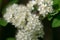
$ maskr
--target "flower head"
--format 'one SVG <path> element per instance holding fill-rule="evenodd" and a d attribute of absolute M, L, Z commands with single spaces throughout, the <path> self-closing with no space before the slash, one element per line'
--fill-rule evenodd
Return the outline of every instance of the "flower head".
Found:
<path fill-rule="evenodd" d="M 46 17 L 46 16 L 48 13 L 51 13 L 53 9 L 52 9 L 53 1 L 52 0 L 30 0 L 29 3 L 26 6 L 25 5 L 17 5 L 17 4 L 13 4 L 9 6 L 6 8 L 6 13 L 4 14 L 4 18 L 8 22 L 12 23 L 12 25 L 15 25 L 15 26 L 18 29 L 18 32 L 16 36 L 16 40 L 38 40 L 38 37 L 43 37 L 44 34 L 44 31 L 43 31 L 43 24 L 42 24 L 41 20 L 38 19 L 42 17 L 39 17 L 41 14 L 43 17 Z M 39 15 L 33 14 L 31 11 L 35 9 L 35 5 L 38 7 L 37 10 L 35 10 L 35 11 L 39 11 Z M 34 11 L 33 12 L 34 12 Z"/>

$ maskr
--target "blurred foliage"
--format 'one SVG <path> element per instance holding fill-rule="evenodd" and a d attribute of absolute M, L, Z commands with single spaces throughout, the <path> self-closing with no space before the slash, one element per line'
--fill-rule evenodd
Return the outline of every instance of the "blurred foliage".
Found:
<path fill-rule="evenodd" d="M 9 0 L 9 4 L 17 3 L 19 1 L 17 0 Z"/>
<path fill-rule="evenodd" d="M 0 0 L 0 4 L 2 1 L 3 0 Z"/>
<path fill-rule="evenodd" d="M 55 10 L 60 9 L 60 0 L 53 0 L 53 2 L 54 6 L 53 4 L 54 9 L 57 9 Z"/>
<path fill-rule="evenodd" d="M 55 27 L 53 28 L 58 27 L 60 26 L 60 13 L 59 15 L 55 15 L 57 16 L 53 19 L 52 23 L 52 27 Z"/>
<path fill-rule="evenodd" d="M 7 22 L 2 18 L 0 18 L 0 25 L 2 26 L 6 26 L 7 24 Z"/>
<path fill-rule="evenodd" d="M 14 38 L 8 38 L 5 40 L 17 40 Z"/>
<path fill-rule="evenodd" d="M 49 13 L 48 18 L 49 22 L 50 20 L 53 28 L 58 27 L 60 26 L 60 13 L 59 15 L 60 11 L 60 0 L 53 0 L 53 13 Z"/>

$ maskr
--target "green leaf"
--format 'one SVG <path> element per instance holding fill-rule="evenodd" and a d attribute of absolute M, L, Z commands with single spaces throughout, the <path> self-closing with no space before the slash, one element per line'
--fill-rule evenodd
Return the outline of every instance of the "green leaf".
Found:
<path fill-rule="evenodd" d="M 53 0 L 53 5 L 54 3 L 53 7 L 55 10 L 58 9 L 56 10 L 60 9 L 60 0 Z"/>
<path fill-rule="evenodd" d="M 54 16 L 59 13 L 60 9 L 53 12 L 54 13 L 49 13 L 47 16 L 47 17 L 50 22 L 52 18 L 53 20 L 53 16 Z"/>
<path fill-rule="evenodd" d="M 52 26 L 53 28 L 58 27 L 60 26 L 60 15 L 58 15 L 53 19 Z"/>
<path fill-rule="evenodd" d="M 5 40 L 17 40 L 14 38 L 8 38 Z"/>
<path fill-rule="evenodd" d="M 5 20 L 2 18 L 0 18 L 0 25 L 2 26 L 6 26 L 7 24 L 6 20 Z"/>
<path fill-rule="evenodd" d="M 53 0 L 54 4 L 59 4 L 60 2 L 60 0 Z"/>

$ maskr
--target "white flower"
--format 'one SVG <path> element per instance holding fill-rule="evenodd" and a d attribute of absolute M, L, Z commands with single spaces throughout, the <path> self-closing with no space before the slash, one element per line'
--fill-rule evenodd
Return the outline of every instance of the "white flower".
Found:
<path fill-rule="evenodd" d="M 16 39 L 19 40 L 38 40 L 38 37 L 43 37 L 44 34 L 43 29 L 43 24 L 42 26 L 41 21 L 40 23 L 38 19 L 39 17 L 35 15 L 31 15 L 27 18 L 28 22 L 27 25 L 23 28 L 18 30 L 18 32 L 16 36 Z M 22 24 L 22 26 L 23 26 L 23 25 Z"/>
<path fill-rule="evenodd" d="M 44 34 L 43 29 L 43 24 L 42 26 L 41 21 L 40 23 L 38 19 L 39 17 L 40 16 L 33 15 L 30 13 L 28 13 L 27 16 L 27 21 L 28 21 L 26 25 L 23 24 L 25 24 L 24 21 L 22 25 L 21 23 L 21 25 L 17 27 L 19 31 L 18 32 L 16 36 L 16 39 L 19 40 L 38 40 L 38 35 L 36 35 L 39 34 L 39 37 L 43 37 Z M 19 30 L 19 28 L 20 28 L 20 29 Z M 38 32 L 37 33 L 37 31 L 38 31 Z M 23 37 L 23 35 L 24 35 L 24 36 Z M 36 33 L 36 34 L 35 34 L 35 33 Z"/>
<path fill-rule="evenodd" d="M 33 6 L 37 4 L 38 6 L 37 12 L 38 11 L 40 12 L 38 13 L 44 17 L 47 17 L 45 16 L 49 13 L 52 13 L 53 9 L 52 7 L 53 3 L 53 1 L 51 0 L 31 0 L 27 5 L 27 7 L 31 10 L 35 9 L 34 8 Z M 33 3 L 32 4 L 32 2 L 33 2 Z"/>
<path fill-rule="evenodd" d="M 13 4 L 11 5 L 6 8 L 6 13 L 4 15 L 4 19 L 8 22 L 12 23 L 12 25 L 16 25 L 15 26 L 18 30 L 18 32 L 16 36 L 16 40 L 38 40 L 38 37 L 42 37 L 43 38 L 44 33 L 43 29 L 43 25 L 42 24 L 40 19 L 39 21 L 39 16 L 40 15 L 42 15 L 44 17 L 46 17 L 47 14 L 52 12 L 54 10 L 52 9 L 53 1 L 51 0 L 30 0 L 28 4 L 26 6 L 22 5 Z M 38 6 L 37 11 L 39 11 L 39 15 L 36 15 L 36 14 L 31 13 L 32 10 L 34 10 L 34 7 L 32 6 L 37 5 Z"/>
<path fill-rule="evenodd" d="M 5 21 L 6 19 L 8 23 L 9 22 L 13 24 L 14 26 L 15 24 L 15 27 L 21 26 L 19 25 L 23 22 L 25 22 L 25 18 L 26 14 L 30 13 L 30 11 L 25 7 L 27 6 L 21 5 L 14 4 L 10 6 L 6 9 L 6 13 L 4 15 Z"/>
<path fill-rule="evenodd" d="M 43 15 L 44 18 L 48 13 L 52 13 L 53 9 L 52 7 L 53 3 L 53 1 L 51 0 L 44 0 L 44 4 L 43 1 L 41 5 L 40 3 L 38 10 L 41 12 L 38 13 Z"/>
<path fill-rule="evenodd" d="M 35 8 L 32 6 L 36 4 L 36 1 L 29 1 L 28 5 L 27 3 L 27 7 L 29 10 L 33 10 Z"/>
<path fill-rule="evenodd" d="M 6 8 L 10 10 L 6 10 L 6 14 L 4 14 L 4 18 L 9 22 L 13 24 L 11 25 L 15 25 L 16 28 L 18 28 L 18 32 L 16 36 L 16 40 L 38 40 L 38 36 L 41 37 L 43 37 L 44 34 L 43 29 L 43 24 L 42 26 L 41 22 L 39 22 L 38 18 L 40 17 L 35 15 L 36 14 L 31 14 L 30 10 L 28 10 L 26 6 L 22 5 L 16 5 L 16 7 L 14 3 L 13 5 L 8 7 L 9 8 Z M 14 9 L 14 7 L 15 7 L 15 8 Z M 38 32 L 37 33 L 37 31 L 38 31 Z M 40 35 L 37 35 L 38 34 Z"/>

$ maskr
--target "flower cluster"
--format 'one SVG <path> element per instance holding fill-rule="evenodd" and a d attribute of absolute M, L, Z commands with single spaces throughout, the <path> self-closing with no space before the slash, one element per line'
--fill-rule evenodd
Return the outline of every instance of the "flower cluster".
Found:
<path fill-rule="evenodd" d="M 43 25 L 41 24 L 41 22 L 39 22 L 39 20 L 38 20 L 38 16 L 34 15 L 29 16 L 27 19 L 28 22 L 26 26 L 24 26 L 25 27 L 19 30 L 18 30 L 18 33 L 17 33 L 16 38 L 17 38 L 17 40 L 38 40 L 38 37 L 42 37 L 43 39 L 44 31 L 43 31 Z M 23 25 L 22 26 L 23 26 Z"/>
<path fill-rule="evenodd" d="M 39 11 L 39 14 L 43 16 L 44 18 L 48 13 L 52 13 L 53 9 L 52 7 L 53 3 L 53 1 L 51 0 L 33 0 L 29 1 L 29 3 L 27 5 L 27 7 L 31 10 L 33 10 L 35 8 L 32 6 L 37 5 L 38 6 L 37 11 Z"/>
<path fill-rule="evenodd" d="M 38 21 L 39 17 L 39 16 L 34 15 L 36 14 L 31 14 L 31 13 L 27 8 L 26 6 L 22 5 L 13 4 L 13 5 L 8 7 L 6 10 L 6 14 L 4 14 L 5 21 L 6 19 L 8 23 L 9 22 L 13 24 L 11 25 L 15 25 L 16 28 L 18 28 L 18 32 L 16 36 L 16 39 L 19 40 L 35 40 L 39 37 L 37 36 L 42 37 L 43 37 L 44 32 L 43 31 L 43 26 L 39 20 Z M 37 33 L 36 34 L 36 32 L 37 32 Z M 40 35 L 37 35 L 38 34 Z M 29 37 L 29 38 L 28 39 L 28 37 Z"/>
<path fill-rule="evenodd" d="M 12 25 L 16 25 L 15 26 L 18 30 L 18 32 L 16 36 L 16 40 L 38 40 L 38 37 L 43 37 L 44 33 L 43 28 L 43 24 L 42 26 L 41 20 L 38 19 L 42 17 L 38 17 L 42 14 L 43 18 L 44 17 L 49 13 L 47 12 L 52 12 L 53 9 L 52 8 L 53 1 L 49 0 L 32 0 L 30 1 L 29 2 L 26 6 L 24 5 L 13 4 L 9 6 L 6 8 L 6 12 L 3 17 L 4 17 L 4 19 L 8 22 L 12 23 Z M 33 6 L 37 5 L 37 11 L 39 11 L 39 15 L 33 14 L 31 11 L 35 9 L 35 7 Z M 34 12 L 35 11 L 33 11 L 33 12 Z"/>

